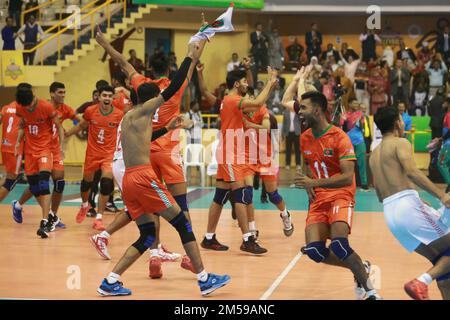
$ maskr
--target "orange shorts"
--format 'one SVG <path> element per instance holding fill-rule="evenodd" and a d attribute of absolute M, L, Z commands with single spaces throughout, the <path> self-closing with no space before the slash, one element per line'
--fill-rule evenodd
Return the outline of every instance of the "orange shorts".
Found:
<path fill-rule="evenodd" d="M 126 169 L 125 174 L 123 179 L 122 192 L 124 202 L 132 219 L 135 220 L 145 213 L 155 213 L 163 211 L 173 206 L 175 201 L 166 188 L 158 179 L 153 169 L 151 164 L 147 164 Z"/>
<path fill-rule="evenodd" d="M 257 164 L 249 164 L 245 165 L 244 173 L 244 177 L 253 176 L 255 176 L 255 174 L 259 173 L 259 165 Z"/>
<path fill-rule="evenodd" d="M 29 154 L 29 153 L 25 155 L 25 175 L 35 175 L 39 173 L 44 171 L 51 172 L 53 168 L 53 159 L 51 151 L 45 151 L 35 154 Z"/>
<path fill-rule="evenodd" d="M 2 158 L 3 164 L 5 168 L 6 173 L 11 174 L 17 175 L 19 172 L 22 161 L 22 155 L 20 155 L 16 157 L 14 153 L 6 152 L 2 152 Z"/>
<path fill-rule="evenodd" d="M 216 179 L 218 180 L 222 180 L 225 182 L 231 182 L 244 181 L 246 169 L 247 165 L 222 164 L 219 164 Z"/>
<path fill-rule="evenodd" d="M 156 175 L 160 181 L 163 181 L 167 184 L 174 184 L 185 183 L 186 179 L 184 174 L 181 155 L 163 152 L 152 152 L 150 158 L 151 156 L 151 164 Z"/>
<path fill-rule="evenodd" d="M 279 167 L 275 167 L 264 165 L 260 165 L 259 168 L 260 176 L 263 181 L 278 181 L 279 173 Z"/>
<path fill-rule="evenodd" d="M 112 168 L 113 156 L 109 156 L 108 154 L 108 157 L 97 155 L 99 156 L 93 156 L 87 153 L 86 154 L 84 166 L 84 171 L 83 169 L 84 175 L 85 175 L 93 173 L 98 170 L 100 170 L 104 173 L 112 173 Z"/>
<path fill-rule="evenodd" d="M 338 199 L 333 201 L 317 201 L 310 203 L 306 221 L 306 226 L 318 223 L 325 223 L 330 225 L 335 222 L 340 221 L 347 223 L 351 230 L 353 220 L 355 200 Z"/>
<path fill-rule="evenodd" d="M 52 148 L 53 162 L 53 170 L 60 171 L 64 171 L 64 164 L 61 155 L 61 150 L 59 144 L 55 144 Z"/>

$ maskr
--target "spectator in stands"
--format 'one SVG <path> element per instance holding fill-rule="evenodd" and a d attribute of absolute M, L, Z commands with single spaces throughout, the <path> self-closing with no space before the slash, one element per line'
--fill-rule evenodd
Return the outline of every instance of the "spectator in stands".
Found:
<path fill-rule="evenodd" d="M 23 0 L 9 0 L 8 9 L 9 16 L 13 18 L 15 22 L 15 25 L 16 29 L 20 28 L 21 24 L 21 14 L 23 2 Z"/>
<path fill-rule="evenodd" d="M 445 62 L 448 63 L 450 58 L 450 28 L 448 25 L 444 28 L 444 32 L 438 36 L 437 40 L 437 44 L 436 50 L 441 54 Z"/>
<path fill-rule="evenodd" d="M 15 36 L 15 39 L 23 33 L 25 34 L 25 40 L 23 41 L 19 38 L 24 44 L 24 49 L 26 50 L 31 49 L 37 46 L 38 42 L 38 33 L 42 39 L 44 32 L 41 27 L 36 21 L 34 15 L 30 15 L 27 21 L 27 23 L 20 28 Z M 34 58 L 37 51 L 34 51 L 30 53 L 23 53 L 24 65 L 34 65 Z"/>
<path fill-rule="evenodd" d="M 351 48 L 347 45 L 349 44 L 345 42 L 341 44 L 341 52 L 345 59 L 348 60 L 349 56 L 353 56 L 354 61 L 355 60 L 359 59 L 359 55 Z"/>
<path fill-rule="evenodd" d="M 262 24 L 258 22 L 255 26 L 256 30 L 250 34 L 250 38 L 252 46 L 251 51 L 254 57 L 255 62 L 258 67 L 259 71 L 265 71 L 267 67 L 268 63 L 268 39 L 267 35 L 263 32 L 263 28 Z"/>
<path fill-rule="evenodd" d="M 373 116 L 379 108 L 385 106 L 387 101 L 386 89 L 387 83 L 386 79 L 384 78 L 381 72 L 381 66 L 376 66 L 378 67 L 373 68 L 370 75 L 368 83 L 368 91 L 370 94 L 370 112 Z"/>
<path fill-rule="evenodd" d="M 412 49 L 411 48 L 407 48 L 404 43 L 401 39 L 399 43 L 400 47 L 400 48 L 396 55 L 397 60 L 401 60 L 408 59 L 408 64 L 413 65 L 415 65 L 416 59 L 416 57 Z"/>
<path fill-rule="evenodd" d="M 401 60 L 397 60 L 395 64 L 395 68 L 391 70 L 390 80 L 393 99 L 393 104 L 397 105 L 399 101 L 407 101 L 409 96 L 410 88 L 410 84 L 411 74 L 409 70 L 403 66 L 403 62 Z"/>
<path fill-rule="evenodd" d="M 28 1 L 25 5 L 25 11 L 39 6 L 39 2 L 36 0 L 28 0 Z M 30 15 L 34 15 L 35 17 L 39 17 L 39 9 L 36 9 L 24 15 L 24 21 L 28 21 L 28 19 Z"/>
<path fill-rule="evenodd" d="M 263 81 L 257 81 L 256 84 L 254 91 L 255 96 L 258 96 L 264 88 L 265 85 Z"/>
<path fill-rule="evenodd" d="M 413 115 L 419 116 L 423 116 L 427 114 L 426 109 L 427 109 L 428 97 L 428 93 L 425 87 L 421 82 L 414 90 L 412 93 L 411 97 L 411 101 L 410 114 Z"/>
<path fill-rule="evenodd" d="M 2 50 L 15 50 L 15 40 L 14 36 L 13 19 L 12 17 L 7 17 L 6 20 L 6 25 L 2 30 L 1 35 L 2 33 L 3 46 Z"/>
<path fill-rule="evenodd" d="M 293 44 L 292 44 L 286 48 L 287 55 L 289 60 L 287 68 L 291 70 L 296 70 L 300 67 L 301 59 L 301 55 L 302 57 L 304 51 L 304 47 L 300 44 L 298 43 L 298 39 L 299 38 L 295 37 Z"/>
<path fill-rule="evenodd" d="M 286 160 L 285 158 L 286 169 L 290 170 L 292 150 L 293 146 L 295 151 L 295 156 L 297 169 L 299 169 L 301 164 L 300 147 L 300 142 L 299 140 L 301 131 L 299 115 L 287 108 L 284 110 L 283 117 L 282 129 L 281 131 L 282 137 L 285 142 L 286 152 Z"/>
<path fill-rule="evenodd" d="M 319 92 L 323 92 L 324 85 L 325 85 L 328 83 L 329 75 L 328 71 L 324 71 L 319 75 L 319 79 L 316 81 L 314 81 L 313 85 Z"/>
<path fill-rule="evenodd" d="M 313 71 L 315 70 L 319 72 L 319 73 L 322 72 L 322 67 L 319 63 L 318 58 L 315 56 L 314 56 L 310 58 L 310 63 L 308 67 Z"/>
<path fill-rule="evenodd" d="M 237 53 L 234 53 L 233 52 L 231 61 L 227 64 L 227 72 L 232 72 L 230 71 L 238 70 L 240 65 L 240 63 L 239 58 Z"/>
<path fill-rule="evenodd" d="M 192 120 L 193 121 L 192 125 L 187 128 L 187 132 L 189 133 L 190 139 L 190 143 L 195 144 L 201 144 L 202 140 L 202 129 L 204 125 L 204 123 L 201 112 L 199 106 L 198 101 L 192 101 L 190 104 L 190 110 L 185 115 L 186 119 Z"/>
<path fill-rule="evenodd" d="M 360 105 L 354 98 L 349 104 L 349 111 L 344 113 L 342 116 L 342 127 L 349 137 L 351 141 L 354 148 L 355 153 L 357 160 L 357 165 L 361 184 L 362 190 L 367 191 L 368 189 L 367 171 L 366 160 L 366 146 L 364 138 L 364 124 L 365 118 L 362 111 L 360 109 Z"/>
<path fill-rule="evenodd" d="M 268 108 L 274 112 L 272 113 L 279 114 L 280 114 L 282 109 L 281 106 L 282 99 L 284 94 L 285 79 L 283 78 L 279 78 L 279 81 L 275 84 L 274 88 L 268 98 L 267 103 Z"/>
<path fill-rule="evenodd" d="M 365 31 L 361 34 L 359 40 L 360 38 L 362 49 L 362 60 L 366 62 L 366 63 L 370 61 L 371 60 L 377 60 L 376 49 L 376 45 L 377 43 L 381 43 L 381 39 L 380 38 L 375 32 L 375 30 L 365 28 Z"/>
<path fill-rule="evenodd" d="M 328 44 L 327 45 L 327 50 L 321 53 L 320 60 L 323 64 L 326 61 L 328 61 L 330 56 L 333 56 L 336 62 L 340 60 L 340 56 L 338 51 L 332 46 L 334 45 L 330 43 Z"/>
<path fill-rule="evenodd" d="M 169 64 L 169 79 L 172 79 L 176 72 L 178 71 L 177 58 L 174 52 L 169 52 L 168 58 Z"/>
<path fill-rule="evenodd" d="M 367 69 L 367 64 L 363 61 L 362 60 L 359 64 L 357 69 L 355 73 L 355 79 L 354 84 L 355 96 L 357 100 L 360 104 L 364 104 L 366 107 L 370 105 L 370 98 L 369 94 L 367 90 L 368 85 L 369 73 Z"/>
<path fill-rule="evenodd" d="M 422 66 L 423 66 L 431 60 L 432 54 L 432 53 L 428 46 L 428 42 L 424 41 L 422 44 L 421 48 L 418 51 L 417 56 L 417 60 L 418 64 L 420 61 Z"/>
<path fill-rule="evenodd" d="M 326 65 L 325 69 L 329 70 L 329 71 L 333 73 L 341 66 L 336 62 L 340 59 L 336 60 L 334 55 L 329 53 L 327 55 L 327 59 L 325 63 Z"/>
<path fill-rule="evenodd" d="M 307 48 L 306 52 L 308 57 L 308 61 L 310 61 L 313 56 L 320 57 L 321 52 L 322 38 L 322 34 L 318 31 L 318 27 L 317 23 L 312 23 L 311 26 L 311 31 L 308 31 L 305 36 L 305 40 Z"/>
<path fill-rule="evenodd" d="M 432 139 L 442 136 L 442 127 L 445 111 L 443 108 L 445 100 L 446 99 L 444 89 L 440 88 L 437 92 L 435 96 L 431 99 L 429 108 L 428 112 L 430 116 L 430 121 L 429 125 L 432 131 Z"/>
<path fill-rule="evenodd" d="M 360 59 L 354 60 L 352 55 L 349 55 L 348 60 L 343 56 L 341 52 L 340 51 L 340 56 L 341 60 L 344 64 L 345 76 L 349 79 L 350 79 L 352 85 L 354 84 L 356 71 L 361 60 Z"/>
<path fill-rule="evenodd" d="M 405 125 L 404 130 L 407 131 L 411 131 L 412 127 L 412 119 L 410 115 L 409 115 L 407 111 L 406 104 L 403 102 L 399 102 L 397 107 L 400 114 L 401 114 Z"/>
<path fill-rule="evenodd" d="M 351 81 L 345 74 L 345 70 L 343 67 L 339 67 L 335 73 L 335 86 L 339 86 L 340 84 L 345 90 L 345 92 L 342 96 L 342 102 L 345 109 L 345 110 L 349 110 L 349 99 L 350 97 L 353 93 L 353 85 Z"/>
<path fill-rule="evenodd" d="M 144 74 L 146 68 L 142 60 L 138 58 L 137 57 L 136 51 L 134 49 L 130 49 L 132 50 L 129 50 L 130 59 L 128 61 L 134 68 L 138 73 Z"/>
<path fill-rule="evenodd" d="M 383 60 L 386 61 L 389 67 L 392 68 L 394 63 L 394 53 L 391 47 L 390 46 L 386 46 L 383 51 Z"/>
<path fill-rule="evenodd" d="M 425 66 L 425 68 L 429 75 L 429 96 L 431 97 L 435 95 L 438 89 L 444 86 L 444 77 L 447 73 L 447 67 L 444 61 L 438 59 L 440 55 L 435 55 L 438 57 L 434 60 L 428 62 Z M 431 65 L 432 67 L 429 66 Z"/>
<path fill-rule="evenodd" d="M 275 28 L 272 30 L 270 25 L 268 36 L 268 51 L 269 65 L 279 70 L 283 69 L 284 58 L 285 52 L 283 44 L 279 36 L 278 29 Z"/>
<path fill-rule="evenodd" d="M 386 61 L 381 61 L 379 63 L 381 74 L 385 80 L 386 85 L 385 89 L 386 101 L 387 105 L 392 105 L 392 101 L 391 97 L 392 91 L 390 78 L 391 76 L 391 69 Z M 370 66 L 370 61 L 369 64 Z"/>

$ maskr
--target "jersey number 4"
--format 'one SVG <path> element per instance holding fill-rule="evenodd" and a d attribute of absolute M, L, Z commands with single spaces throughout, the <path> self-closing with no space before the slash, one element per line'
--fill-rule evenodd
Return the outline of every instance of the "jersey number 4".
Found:
<path fill-rule="evenodd" d="M 319 162 L 317 161 L 314 162 L 314 167 L 317 173 L 318 177 L 318 179 L 321 179 L 322 177 L 320 169 L 324 170 L 323 171 L 323 177 L 328 179 L 329 177 L 328 171 L 326 166 L 325 162 L 322 161 L 319 165 Z"/>

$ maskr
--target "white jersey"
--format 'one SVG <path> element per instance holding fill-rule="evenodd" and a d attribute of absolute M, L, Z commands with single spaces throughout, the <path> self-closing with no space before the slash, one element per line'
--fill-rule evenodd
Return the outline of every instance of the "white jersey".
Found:
<path fill-rule="evenodd" d="M 117 129 L 117 135 L 116 144 L 113 161 L 119 160 L 123 160 L 123 151 L 121 141 L 121 126 L 123 119 L 122 119 Z"/>

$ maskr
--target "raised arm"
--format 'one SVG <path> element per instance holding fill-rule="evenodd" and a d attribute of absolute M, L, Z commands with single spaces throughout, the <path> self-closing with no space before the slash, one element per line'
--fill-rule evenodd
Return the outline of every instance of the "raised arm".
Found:
<path fill-rule="evenodd" d="M 204 64 L 197 64 L 196 70 L 197 70 L 199 86 L 201 94 L 206 100 L 209 105 L 212 106 L 216 103 L 217 99 L 217 97 L 212 94 L 212 93 L 208 91 L 206 86 L 203 74 L 204 66 Z"/>
<path fill-rule="evenodd" d="M 268 67 L 269 80 L 268 81 L 266 85 L 259 95 L 254 99 L 253 100 L 249 99 L 244 99 L 242 103 L 242 110 L 245 112 L 249 112 L 258 110 L 266 101 L 267 100 L 274 85 L 278 80 L 277 78 L 278 74 L 277 70 L 275 70 L 270 67 Z"/>
<path fill-rule="evenodd" d="M 294 105 L 295 103 L 294 98 L 297 92 L 297 90 L 300 79 L 304 72 L 304 67 L 302 67 L 302 68 L 298 70 L 291 83 L 290 83 L 283 96 L 282 103 L 283 107 L 292 110 L 290 111 L 294 111 Z"/>

